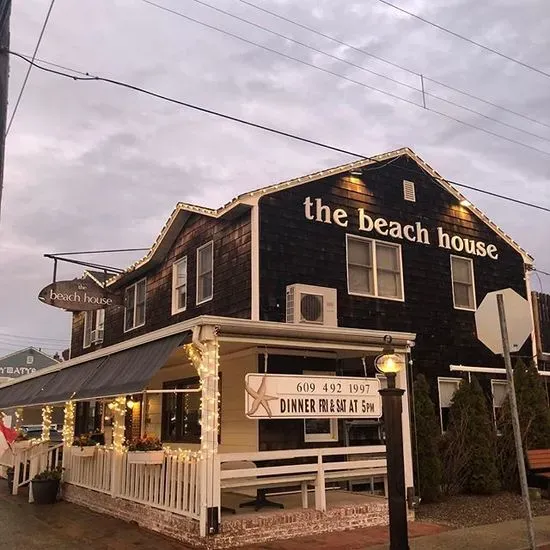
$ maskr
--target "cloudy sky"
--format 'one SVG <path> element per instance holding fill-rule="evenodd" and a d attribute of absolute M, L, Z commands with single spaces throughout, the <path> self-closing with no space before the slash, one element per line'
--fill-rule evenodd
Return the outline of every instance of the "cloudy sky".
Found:
<path fill-rule="evenodd" d="M 118 79 L 169 96 L 369 155 L 408 145 L 446 178 L 550 207 L 550 79 L 442 32 L 374 0 L 250 0 L 256 4 L 429 77 L 511 109 L 547 125 L 536 124 L 427 81 L 426 91 L 525 130 L 521 132 L 429 97 L 428 104 L 433 109 L 539 149 L 547 154 L 513 144 L 365 87 L 254 46 L 152 6 L 141 0 L 56 0 L 38 57 L 73 69 Z M 43 253 L 150 246 L 178 200 L 217 207 L 240 192 L 346 162 L 350 157 L 268 134 L 103 83 L 76 82 L 34 69 L 7 141 L 5 187 L 0 225 L 0 355 L 14 351 L 21 344 L 33 344 L 51 352 L 62 349 L 68 340 L 70 314 L 38 303 L 37 292 L 51 281 L 52 265 Z M 550 10 L 545 0 L 394 0 L 402 7 L 550 73 Z M 420 93 L 230 18 L 194 1 L 157 0 L 161 5 L 348 78 L 421 105 Z M 468 191 L 467 195 L 536 258 L 538 269 L 550 271 L 549 214 Z M 272 17 L 238 0 L 203 0 L 212 5 L 418 89 L 418 77 Z M 14 1 L 12 17 L 12 50 L 31 55 L 50 0 Z M 28 66 L 23 61 L 11 58 L 10 112 Z M 91 258 L 123 267 L 136 257 L 120 255 Z M 540 275 L 533 288 L 550 291 L 550 278 Z M 59 277 L 72 278 L 79 271 L 62 266 Z"/>

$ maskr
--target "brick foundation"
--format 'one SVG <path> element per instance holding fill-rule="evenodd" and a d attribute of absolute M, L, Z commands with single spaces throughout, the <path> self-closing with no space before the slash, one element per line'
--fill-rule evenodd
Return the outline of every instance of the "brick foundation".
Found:
<path fill-rule="evenodd" d="M 224 517 L 221 526 L 221 532 L 217 535 L 204 538 L 199 537 L 199 522 L 182 516 L 127 500 L 68 484 L 63 485 L 63 498 L 68 501 L 123 520 L 135 522 L 141 527 L 158 532 L 197 548 L 217 549 L 230 548 L 251 544 L 330 532 L 342 531 L 371 526 L 388 524 L 388 511 L 387 502 L 382 499 L 376 499 L 364 504 L 347 504 L 331 508 L 325 514 L 312 509 L 296 509 L 278 513 L 260 512 L 253 514 Z"/>

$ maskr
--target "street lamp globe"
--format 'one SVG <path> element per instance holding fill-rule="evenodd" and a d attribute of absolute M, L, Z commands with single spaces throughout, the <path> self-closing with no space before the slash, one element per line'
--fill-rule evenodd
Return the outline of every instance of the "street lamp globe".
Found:
<path fill-rule="evenodd" d="M 382 354 L 375 358 L 375 366 L 378 371 L 386 376 L 388 381 L 388 387 L 395 387 L 395 380 L 396 374 L 404 368 L 405 364 L 403 357 L 401 355 L 395 354 L 394 350 L 391 344 L 392 339 L 391 336 L 384 337 L 385 345 L 382 351 Z"/>

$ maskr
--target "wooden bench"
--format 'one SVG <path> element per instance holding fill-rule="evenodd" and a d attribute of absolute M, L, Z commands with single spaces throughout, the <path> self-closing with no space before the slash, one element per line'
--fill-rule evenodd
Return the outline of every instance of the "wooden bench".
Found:
<path fill-rule="evenodd" d="M 544 490 L 548 493 L 550 489 L 550 449 L 541 449 L 537 450 L 527 450 L 528 485 L 532 487 L 537 487 Z"/>

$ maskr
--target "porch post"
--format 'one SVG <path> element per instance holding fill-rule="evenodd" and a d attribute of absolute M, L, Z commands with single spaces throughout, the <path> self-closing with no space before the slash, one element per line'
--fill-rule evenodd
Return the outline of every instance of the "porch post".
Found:
<path fill-rule="evenodd" d="M 75 428 L 75 415 L 76 409 L 74 401 L 67 401 L 65 404 L 64 411 L 63 438 L 63 448 L 62 465 L 63 469 L 66 469 L 69 462 L 69 454 L 74 440 Z"/>
<path fill-rule="evenodd" d="M 119 494 L 123 464 L 124 464 L 125 417 L 126 411 L 126 397 L 120 396 L 107 405 L 112 413 L 113 421 L 113 454 L 111 464 L 111 496 L 115 497 Z"/>
<path fill-rule="evenodd" d="M 219 375 L 219 346 L 215 328 L 211 326 L 196 327 L 193 336 L 193 344 L 187 347 L 189 357 L 197 369 L 200 378 L 201 388 L 201 449 L 199 454 L 200 458 L 200 532 L 201 536 L 216 534 L 219 530 L 220 512 L 220 484 L 217 458 L 219 421 L 218 417 L 219 397 L 218 387 Z"/>
<path fill-rule="evenodd" d="M 44 443 L 50 441 L 50 433 L 51 423 L 52 407 L 49 405 L 44 405 L 42 408 L 42 434 L 41 439 Z"/>

